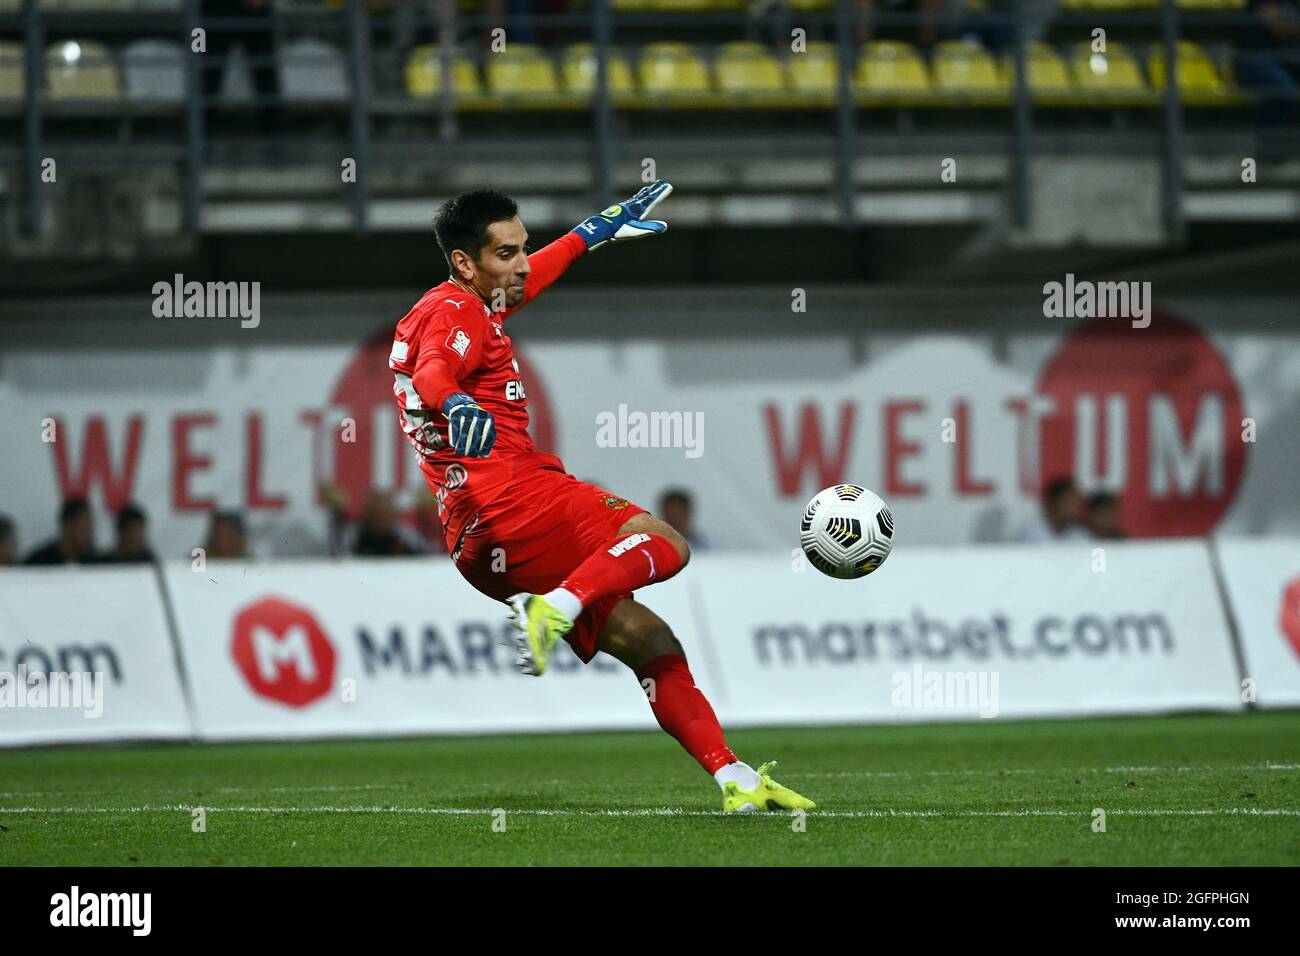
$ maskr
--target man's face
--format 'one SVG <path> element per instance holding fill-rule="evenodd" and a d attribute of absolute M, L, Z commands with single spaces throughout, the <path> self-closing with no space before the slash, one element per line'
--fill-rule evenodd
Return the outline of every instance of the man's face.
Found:
<path fill-rule="evenodd" d="M 88 551 L 93 548 L 93 520 L 89 511 L 83 511 L 68 520 L 65 525 L 65 532 L 69 542 L 77 553 Z"/>
<path fill-rule="evenodd" d="M 1092 507 L 1088 516 L 1088 523 L 1093 533 L 1099 536 L 1105 536 L 1112 535 L 1118 531 L 1118 507 L 1114 504 L 1103 504 Z"/>
<path fill-rule="evenodd" d="M 664 521 L 680 533 L 689 534 L 691 530 L 691 512 L 689 506 L 677 499 L 670 499 L 662 504 L 663 516 Z"/>
<path fill-rule="evenodd" d="M 143 552 L 146 547 L 146 527 L 144 521 L 130 521 L 123 525 L 119 532 L 118 543 L 118 550 L 123 553 L 132 554 Z"/>
<path fill-rule="evenodd" d="M 473 271 L 473 286 L 495 312 L 499 302 L 501 310 L 512 308 L 523 302 L 524 284 L 530 270 L 526 248 L 528 234 L 518 216 L 511 219 L 493 223 L 487 228 L 488 241 L 483 248 L 478 261 L 464 259 Z"/>
<path fill-rule="evenodd" d="M 1082 516 L 1083 508 L 1083 499 L 1076 489 L 1070 489 L 1060 494 L 1055 500 L 1053 511 L 1053 517 L 1059 522 L 1070 522 L 1079 520 Z"/>

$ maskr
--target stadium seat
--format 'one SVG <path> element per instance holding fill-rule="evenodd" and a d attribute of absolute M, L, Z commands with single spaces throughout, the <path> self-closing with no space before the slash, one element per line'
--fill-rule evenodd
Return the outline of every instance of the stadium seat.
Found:
<path fill-rule="evenodd" d="M 998 70 L 995 60 L 981 44 L 962 40 L 940 42 L 935 48 L 933 57 L 934 88 L 945 95 L 967 101 L 1005 103 L 1008 99 L 1008 88 Z"/>
<path fill-rule="evenodd" d="M 24 96 L 24 72 L 25 58 L 22 45 L 15 41 L 0 41 L 0 100 L 21 100 Z"/>
<path fill-rule="evenodd" d="M 282 94 L 289 101 L 330 103 L 346 101 L 350 93 L 346 64 L 341 51 L 329 42 L 317 38 L 305 37 L 289 41 L 281 47 L 278 59 Z"/>
<path fill-rule="evenodd" d="M 548 56 L 535 46 L 524 44 L 509 44 L 504 51 L 489 53 L 485 59 L 485 76 L 487 88 L 494 94 L 513 97 L 552 96 L 559 92 L 559 84 L 555 68 Z"/>
<path fill-rule="evenodd" d="M 39 0 L 39 5 L 43 11 L 111 12 L 134 9 L 136 0 Z"/>
<path fill-rule="evenodd" d="M 869 101 L 883 101 L 904 104 L 918 104 L 932 101 L 930 75 L 924 59 L 912 44 L 896 41 L 872 41 L 863 45 L 856 72 L 855 81 L 859 94 Z"/>
<path fill-rule="evenodd" d="M 1050 44 L 1036 40 L 1027 47 L 1027 81 L 1035 101 L 1051 101 L 1067 98 L 1075 91 L 1068 68 L 1059 54 Z M 1009 52 L 1003 56 L 1002 74 L 1008 90 L 1013 90 L 1015 82 L 1015 65 L 1013 55 Z"/>
<path fill-rule="evenodd" d="M 642 89 L 651 94 L 661 96 L 666 95 L 679 101 L 702 101 L 711 91 L 707 66 L 693 51 L 689 45 L 680 43 L 658 42 L 647 44 L 643 49 L 638 65 L 638 73 Z"/>
<path fill-rule="evenodd" d="M 1076 85 L 1080 92 L 1087 94 L 1088 101 L 1122 105 L 1148 105 L 1158 100 L 1144 80 L 1141 68 L 1132 53 L 1121 42 L 1109 41 L 1106 54 L 1094 53 L 1088 40 L 1074 46 L 1071 56 L 1071 64 Z"/>
<path fill-rule="evenodd" d="M 562 86 L 567 92 L 589 98 L 595 90 L 597 64 L 594 46 L 589 43 L 576 43 L 566 47 L 561 60 L 561 74 Z M 631 68 L 623 55 L 611 53 L 607 62 L 608 84 L 613 95 L 630 94 L 635 92 Z"/>
<path fill-rule="evenodd" d="M 407 93 L 414 97 L 432 97 L 437 95 L 441 88 L 442 67 L 439 47 L 432 45 L 423 45 L 413 49 L 408 57 L 405 69 L 405 84 Z M 481 97 L 483 92 L 475 64 L 466 57 L 457 54 L 452 65 L 452 88 L 457 98 Z"/>
<path fill-rule="evenodd" d="M 120 83 L 116 66 L 108 49 L 101 43 L 90 40 L 67 40 L 52 44 L 46 51 L 46 84 L 49 96 L 53 99 L 113 99 L 121 96 Z"/>
<path fill-rule="evenodd" d="M 717 88 L 725 94 L 745 98 L 784 93 L 787 87 L 781 64 L 770 50 L 764 44 L 748 41 L 734 41 L 723 44 L 719 49 L 714 62 L 714 72 Z"/>
<path fill-rule="evenodd" d="M 186 93 L 185 56 L 179 44 L 160 40 L 138 40 L 129 44 L 121 54 L 123 79 L 127 97 L 133 101 L 173 105 L 183 103 Z"/>
<path fill-rule="evenodd" d="M 1222 105 L 1230 100 L 1230 91 L 1210 57 L 1202 47 L 1192 41 L 1178 41 L 1175 66 L 1178 87 L 1183 101 L 1189 105 Z M 1152 84 L 1157 90 L 1164 90 L 1166 85 L 1165 50 L 1163 43 L 1155 43 L 1150 49 L 1147 62 Z"/>
<path fill-rule="evenodd" d="M 639 9 L 657 12 L 711 12 L 743 9 L 745 5 L 744 0 L 644 0 L 643 5 Z"/>
<path fill-rule="evenodd" d="M 791 90 L 806 95 L 834 98 L 837 93 L 838 75 L 838 53 L 835 44 L 828 42 L 809 42 L 803 53 L 791 53 L 787 67 L 788 84 Z"/>

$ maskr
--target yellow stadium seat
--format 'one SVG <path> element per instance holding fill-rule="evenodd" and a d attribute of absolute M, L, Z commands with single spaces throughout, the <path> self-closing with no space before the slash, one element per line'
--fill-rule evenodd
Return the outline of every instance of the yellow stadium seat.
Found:
<path fill-rule="evenodd" d="M 935 48 L 933 58 L 934 83 L 936 90 L 952 96 L 998 102 L 1007 101 L 1008 88 L 998 70 L 995 60 L 983 46 L 977 43 L 958 40 L 939 43 Z"/>
<path fill-rule="evenodd" d="M 760 94 L 783 93 L 786 88 L 784 73 L 780 63 L 770 50 L 761 43 L 746 41 L 737 41 L 722 44 L 714 61 L 714 70 L 717 88 L 724 93 L 743 96 Z"/>
<path fill-rule="evenodd" d="M 530 45 L 508 44 L 504 51 L 485 54 L 485 77 L 487 88 L 496 95 L 517 97 L 552 96 L 559 92 L 559 84 L 554 64 L 539 49 Z"/>
<path fill-rule="evenodd" d="M 0 100 L 21 100 L 24 95 L 24 73 L 25 57 L 22 45 L 12 41 L 0 41 Z"/>
<path fill-rule="evenodd" d="M 650 43 L 644 47 L 637 67 L 642 88 L 648 93 L 697 96 L 711 92 L 707 66 L 692 50 L 689 45 L 678 43 Z"/>
<path fill-rule="evenodd" d="M 883 99 L 904 102 L 922 102 L 930 99 L 932 84 L 927 66 L 920 54 L 911 44 L 897 41 L 872 41 L 863 45 L 854 82 L 868 99 Z"/>
<path fill-rule="evenodd" d="M 120 82 L 116 66 L 108 49 L 101 43 L 89 40 L 68 40 L 54 43 L 47 49 L 45 66 L 47 91 L 52 99 L 113 99 L 121 96 Z"/>
<path fill-rule="evenodd" d="M 787 66 L 789 86 L 792 90 L 805 94 L 833 96 L 837 93 L 838 77 L 838 53 L 835 44 L 828 42 L 809 42 L 803 53 L 792 53 Z"/>
<path fill-rule="evenodd" d="M 1036 41 L 1028 45 L 1026 52 L 1026 76 L 1029 87 L 1035 100 L 1051 100 L 1069 96 L 1075 90 L 1068 68 L 1058 52 L 1049 44 L 1042 41 Z M 1008 89 L 1013 91 L 1015 82 L 1015 66 L 1013 54 L 1007 53 L 1003 57 L 1002 74 Z"/>
<path fill-rule="evenodd" d="M 741 9 L 744 5 L 743 0 L 644 0 L 644 6 L 639 8 L 659 12 L 721 11 Z"/>
<path fill-rule="evenodd" d="M 405 82 L 407 94 L 414 97 L 434 97 L 441 91 L 442 68 L 440 48 L 434 45 L 423 45 L 415 48 L 409 54 L 405 68 Z M 483 95 L 477 69 L 472 61 L 458 54 L 453 61 L 452 72 L 452 89 L 457 97 L 473 97 Z"/>
<path fill-rule="evenodd" d="M 1191 41 L 1181 41 L 1177 44 L 1175 66 L 1177 81 L 1182 100 L 1190 105 L 1206 105 L 1224 102 L 1229 96 L 1229 88 L 1222 78 L 1216 66 L 1203 48 Z M 1164 45 L 1157 43 L 1152 46 L 1148 55 L 1148 70 L 1152 84 L 1157 90 L 1164 90 L 1166 85 Z"/>
<path fill-rule="evenodd" d="M 562 86 L 569 93 L 584 96 L 591 96 L 595 88 L 597 64 L 593 45 L 589 43 L 575 43 L 566 48 L 561 61 Z M 612 94 L 629 94 L 635 91 L 631 69 L 626 59 L 619 55 L 611 54 L 607 62 L 607 81 Z"/>
<path fill-rule="evenodd" d="M 1141 68 L 1131 52 L 1121 42 L 1108 41 L 1106 53 L 1093 53 L 1090 42 L 1084 41 L 1074 46 L 1071 56 L 1071 65 L 1077 89 L 1093 101 L 1138 105 L 1155 102 L 1156 98 L 1145 82 Z"/>

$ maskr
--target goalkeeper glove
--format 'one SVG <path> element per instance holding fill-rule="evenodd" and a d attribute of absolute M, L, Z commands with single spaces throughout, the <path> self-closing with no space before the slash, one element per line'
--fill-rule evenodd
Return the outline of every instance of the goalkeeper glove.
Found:
<path fill-rule="evenodd" d="M 464 393 L 453 393 L 443 402 L 443 410 L 448 422 L 448 438 L 452 449 L 459 454 L 471 458 L 482 458 L 489 454 L 495 442 L 496 434 L 492 415 L 476 403 L 472 397 Z"/>
<path fill-rule="evenodd" d="M 674 187 L 665 180 L 657 180 L 636 193 L 632 198 L 611 206 L 578 224 L 572 231 L 581 235 L 589 252 L 606 243 L 664 233 L 668 225 L 662 221 L 644 219 L 659 202 L 668 197 Z"/>

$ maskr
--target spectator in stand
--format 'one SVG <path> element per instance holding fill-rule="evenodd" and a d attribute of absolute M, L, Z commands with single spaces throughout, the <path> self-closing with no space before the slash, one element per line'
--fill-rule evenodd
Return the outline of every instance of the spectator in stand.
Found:
<path fill-rule="evenodd" d="M 1048 483 L 1042 495 L 1042 516 L 1027 528 L 1023 536 L 1023 541 L 1035 543 L 1088 540 L 1089 534 L 1082 522 L 1083 500 L 1073 479 L 1068 477 L 1059 477 Z"/>
<path fill-rule="evenodd" d="M 1111 493 L 1101 492 L 1093 495 L 1088 499 L 1085 523 L 1094 538 L 1105 540 L 1119 540 L 1127 537 L 1122 530 L 1119 523 L 1119 503 L 1117 497 Z"/>
<path fill-rule="evenodd" d="M 1287 52 L 1293 57 L 1300 56 L 1300 0 L 1249 0 L 1236 41 L 1237 53 L 1234 59 L 1234 71 L 1237 82 L 1243 89 L 1258 96 L 1260 100 L 1258 120 L 1261 126 L 1277 128 L 1296 116 L 1296 99 L 1300 86 L 1300 60 L 1288 58 Z"/>
<path fill-rule="evenodd" d="M 94 549 L 94 531 L 92 515 L 87 501 L 83 498 L 73 498 L 65 501 L 60 509 L 58 536 L 28 555 L 24 561 L 24 565 L 45 566 L 72 563 L 94 563 L 100 559 Z"/>
<path fill-rule="evenodd" d="M 280 133 L 283 123 L 273 25 L 273 12 L 270 0 L 201 0 L 201 16 L 206 35 L 206 54 L 202 57 L 203 67 L 202 75 L 204 96 L 211 105 L 220 94 L 221 84 L 232 46 L 238 43 L 252 63 L 251 70 L 255 91 L 259 101 L 257 108 L 259 130 L 264 135 Z M 220 21 L 209 26 L 207 21 Z"/>
<path fill-rule="evenodd" d="M 214 511 L 211 516 L 209 528 L 204 546 L 205 556 L 209 559 L 242 559 L 248 557 L 244 522 L 241 514 L 233 510 Z"/>
<path fill-rule="evenodd" d="M 358 520 L 352 523 L 347 520 L 345 495 L 338 487 L 326 485 L 321 488 L 321 498 L 330 510 L 331 524 L 331 553 L 335 555 L 380 556 L 404 556 L 427 553 L 436 550 L 420 533 L 400 521 L 397 509 L 390 494 L 382 491 L 372 491 L 365 500 Z"/>
<path fill-rule="evenodd" d="M 17 545 L 16 532 L 12 521 L 8 516 L 0 515 L 0 566 L 11 566 L 17 564 Z"/>
<path fill-rule="evenodd" d="M 136 504 L 129 503 L 116 514 L 116 542 L 114 548 L 103 556 L 102 560 L 106 563 L 147 563 L 154 561 L 154 555 L 146 541 L 147 519 L 145 512 Z"/>
<path fill-rule="evenodd" d="M 343 537 L 343 548 L 348 553 L 360 556 L 404 556 L 429 552 L 429 545 L 412 529 L 399 523 L 397 510 L 390 496 L 383 491 L 373 491 L 367 498 L 363 506 L 360 519 L 345 530 Z"/>
<path fill-rule="evenodd" d="M 694 510 L 692 497 L 686 490 L 679 488 L 671 488 L 664 491 L 660 498 L 659 507 L 659 516 L 685 538 L 694 550 L 701 550 L 711 548 L 713 543 L 696 529 L 694 523 Z"/>

